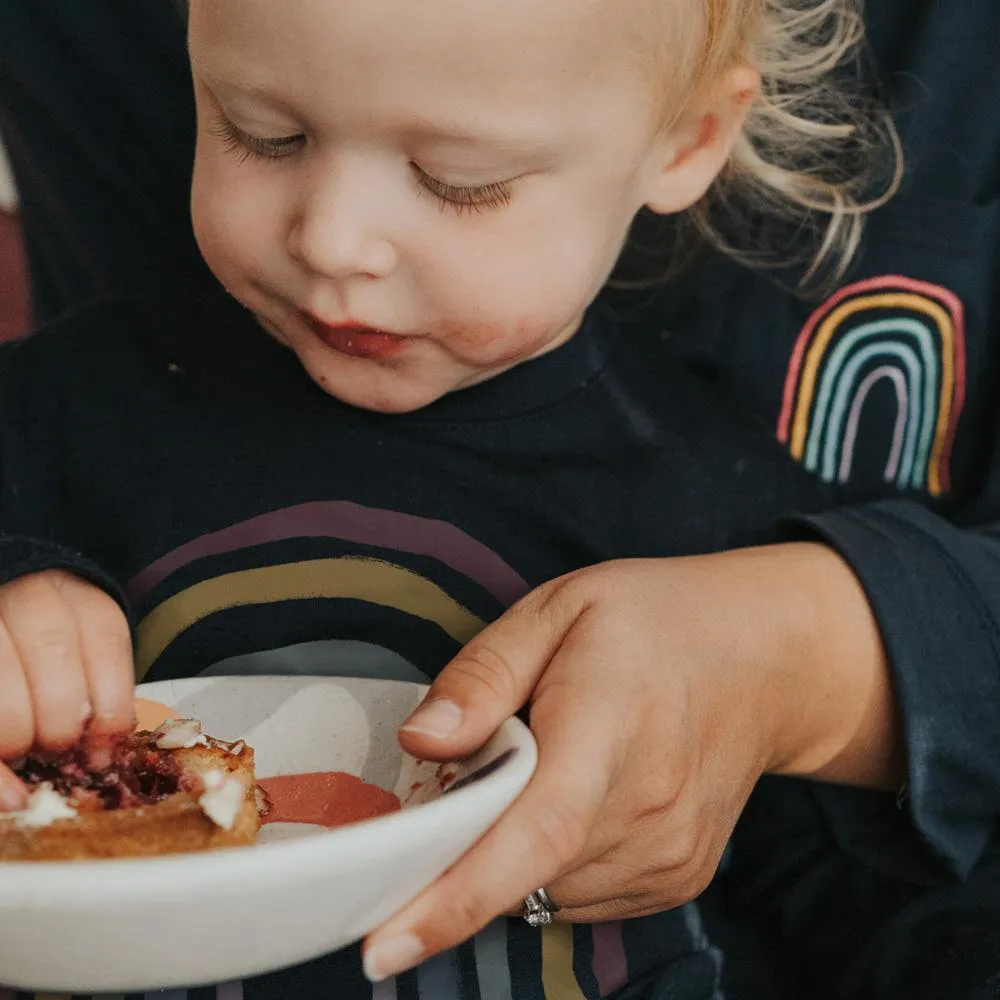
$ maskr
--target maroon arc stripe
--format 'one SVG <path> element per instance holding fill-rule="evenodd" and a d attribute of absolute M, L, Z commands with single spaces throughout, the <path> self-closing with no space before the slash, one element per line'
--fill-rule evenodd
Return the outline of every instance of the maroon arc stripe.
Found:
<path fill-rule="evenodd" d="M 199 559 L 271 542 L 303 537 L 327 537 L 432 557 L 479 584 L 505 606 L 513 604 L 530 589 L 524 579 L 494 552 L 462 531 L 443 521 L 366 507 L 345 501 L 329 501 L 308 503 L 268 513 L 193 540 L 173 550 L 136 575 L 125 587 L 130 602 L 140 599 L 173 572 Z"/>

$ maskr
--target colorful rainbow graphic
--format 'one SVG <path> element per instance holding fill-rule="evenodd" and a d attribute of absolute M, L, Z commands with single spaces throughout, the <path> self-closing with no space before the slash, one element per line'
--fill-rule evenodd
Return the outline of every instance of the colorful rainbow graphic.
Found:
<path fill-rule="evenodd" d="M 965 403 L 966 381 L 965 322 L 963 304 L 952 292 L 935 285 L 899 276 L 884 276 L 844 287 L 810 317 L 798 338 L 787 373 L 777 437 L 804 466 L 827 482 L 849 483 L 865 404 L 875 385 L 888 380 L 896 395 L 897 413 L 884 479 L 902 490 L 922 490 L 937 498 L 949 492 L 951 485 L 950 462 L 957 426 Z"/>

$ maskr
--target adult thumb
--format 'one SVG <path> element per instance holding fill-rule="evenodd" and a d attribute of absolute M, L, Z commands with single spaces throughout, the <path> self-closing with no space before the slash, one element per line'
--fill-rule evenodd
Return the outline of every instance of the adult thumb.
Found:
<path fill-rule="evenodd" d="M 440 673 L 421 705 L 400 729 L 399 739 L 405 751 L 428 760 L 460 759 L 480 749 L 506 720 L 517 713 L 529 701 L 538 682 L 584 607 L 567 597 L 560 581 L 552 582 L 526 596 L 472 640 Z"/>

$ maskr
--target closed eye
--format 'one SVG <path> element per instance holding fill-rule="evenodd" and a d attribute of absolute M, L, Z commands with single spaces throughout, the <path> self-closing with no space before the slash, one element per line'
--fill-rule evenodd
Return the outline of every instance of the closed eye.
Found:
<path fill-rule="evenodd" d="M 299 150 L 306 140 L 304 135 L 298 134 L 289 136 L 263 137 L 251 135 L 239 127 L 226 115 L 219 113 L 209 129 L 211 134 L 222 140 L 227 151 L 236 155 L 242 163 L 250 159 L 273 161 L 285 158 Z"/>
<path fill-rule="evenodd" d="M 459 186 L 450 184 L 439 179 L 428 173 L 416 164 L 411 164 L 415 177 L 422 188 L 436 197 L 443 207 L 452 209 L 461 214 L 468 211 L 483 212 L 499 209 L 509 205 L 513 197 L 513 189 L 514 179 L 474 186 Z"/>

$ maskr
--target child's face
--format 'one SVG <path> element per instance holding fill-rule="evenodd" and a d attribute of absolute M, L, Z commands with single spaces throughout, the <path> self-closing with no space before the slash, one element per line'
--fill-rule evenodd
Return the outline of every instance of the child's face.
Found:
<path fill-rule="evenodd" d="M 554 348 L 571 337 L 616 261 L 634 214 L 647 202 L 662 210 L 665 172 L 678 155 L 660 126 L 663 103 L 615 1 L 583 0 L 193 0 L 189 39 L 200 115 L 193 193 L 194 223 L 203 253 L 222 283 L 298 356 L 312 378 L 327 391 L 352 405 L 389 412 L 409 411 Z M 678 202 L 698 196 L 683 189 Z"/>

